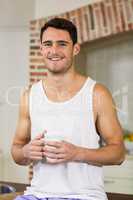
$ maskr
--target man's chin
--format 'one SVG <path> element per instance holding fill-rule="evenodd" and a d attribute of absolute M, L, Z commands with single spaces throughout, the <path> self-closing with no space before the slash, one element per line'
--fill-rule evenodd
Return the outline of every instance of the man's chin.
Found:
<path fill-rule="evenodd" d="M 52 68 L 54 69 L 48 68 L 47 67 L 48 72 L 50 72 L 52 74 L 62 74 L 66 72 L 68 70 L 65 68 L 60 68 L 62 69 L 56 68 Z"/>
<path fill-rule="evenodd" d="M 59 75 L 64 73 L 64 70 L 54 70 L 48 69 L 49 72 L 54 75 Z"/>

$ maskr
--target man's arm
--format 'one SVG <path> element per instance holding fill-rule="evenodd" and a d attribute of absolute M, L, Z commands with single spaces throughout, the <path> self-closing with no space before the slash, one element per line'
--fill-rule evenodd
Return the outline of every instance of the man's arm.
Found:
<path fill-rule="evenodd" d="M 12 145 L 11 151 L 12 155 L 13 158 L 16 163 L 22 165 L 28 165 L 31 161 L 36 160 L 40 160 L 42 159 L 42 155 L 41 148 L 42 142 L 41 138 L 43 138 L 43 134 L 38 134 L 38 135 L 35 139 L 31 141 L 31 125 L 29 113 L 29 96 L 30 88 L 29 90 L 25 90 L 21 97 L 20 102 L 19 112 L 19 116 L 16 130 Z"/>
<path fill-rule="evenodd" d="M 116 109 L 111 95 L 109 91 L 103 86 L 99 84 L 96 84 L 94 91 L 93 106 L 94 104 L 94 118 L 96 126 L 96 128 L 100 135 L 104 140 L 106 145 L 97 149 L 90 149 L 76 146 L 72 144 L 65 142 L 50 142 L 46 145 L 50 145 L 58 148 L 54 150 L 49 149 L 48 147 L 44 149 L 45 154 L 46 156 L 50 156 L 50 158 L 54 158 L 53 162 L 58 163 L 68 161 L 75 161 L 88 163 L 94 165 L 109 165 L 120 164 L 123 162 L 125 155 L 125 149 L 123 141 L 123 137 L 122 130 L 117 118 Z"/>
<path fill-rule="evenodd" d="M 20 99 L 19 114 L 17 125 L 16 131 L 15 134 L 12 145 L 11 151 L 14 161 L 18 164 L 22 165 L 26 165 L 30 163 L 30 160 L 25 158 L 22 150 L 23 146 L 27 144 L 30 140 L 30 122 L 28 106 L 29 103 L 28 102 L 29 90 L 25 90 Z"/>
<path fill-rule="evenodd" d="M 123 136 L 122 129 L 118 120 L 116 111 L 116 107 L 114 103 L 111 95 L 109 91 L 103 86 L 99 84 L 97 84 L 94 89 L 94 96 L 93 100 L 94 104 L 94 117 L 96 121 L 96 128 L 98 132 L 104 141 L 105 142 L 105 146 L 101 147 L 98 149 L 93 150 L 89 149 L 81 149 L 81 151 L 79 151 L 79 160 L 81 156 L 81 160 L 87 161 L 92 164 L 103 165 L 111 165 L 120 164 L 124 161 L 125 155 L 125 149 L 123 140 Z"/>

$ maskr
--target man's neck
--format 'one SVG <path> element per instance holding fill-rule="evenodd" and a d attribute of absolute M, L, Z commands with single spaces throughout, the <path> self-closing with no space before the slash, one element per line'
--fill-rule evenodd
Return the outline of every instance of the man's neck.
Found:
<path fill-rule="evenodd" d="M 48 73 L 48 74 L 44 81 L 45 81 L 45 86 L 48 87 L 50 86 L 51 87 L 57 91 L 63 91 L 71 87 L 74 82 L 78 77 L 79 76 L 80 76 L 76 71 L 72 71 L 66 74 L 54 74 Z"/>

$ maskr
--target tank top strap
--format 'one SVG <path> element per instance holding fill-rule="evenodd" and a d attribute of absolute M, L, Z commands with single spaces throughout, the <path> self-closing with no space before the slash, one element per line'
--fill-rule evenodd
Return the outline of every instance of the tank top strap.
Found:
<path fill-rule="evenodd" d="M 93 97 L 94 89 L 96 82 L 96 81 L 90 78 L 89 77 L 86 81 L 84 88 L 82 92 L 82 97 L 81 95 L 82 101 L 82 106 L 85 108 L 83 109 L 87 109 L 88 107 L 89 111 L 93 111 Z"/>
<path fill-rule="evenodd" d="M 89 94 L 93 95 L 93 89 L 96 83 L 96 81 L 88 77 L 86 81 L 84 87 L 84 91 L 85 89 L 88 94 L 87 90 L 88 92 L 89 90 Z"/>

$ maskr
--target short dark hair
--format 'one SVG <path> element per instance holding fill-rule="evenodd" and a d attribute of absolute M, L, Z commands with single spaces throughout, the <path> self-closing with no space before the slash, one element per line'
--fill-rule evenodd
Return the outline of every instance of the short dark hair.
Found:
<path fill-rule="evenodd" d="M 69 34 L 73 42 L 73 44 L 77 43 L 77 29 L 75 25 L 70 21 L 66 19 L 62 18 L 55 17 L 57 18 L 54 18 L 45 23 L 43 27 L 41 29 L 40 36 L 40 40 L 42 43 L 42 37 L 44 32 L 48 27 L 52 27 L 57 29 L 61 29 L 67 31 Z"/>

